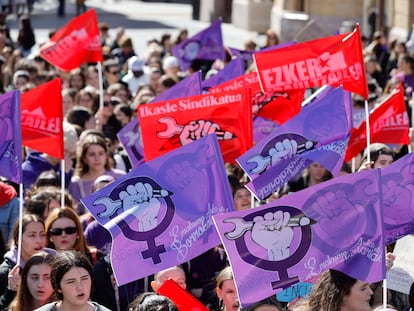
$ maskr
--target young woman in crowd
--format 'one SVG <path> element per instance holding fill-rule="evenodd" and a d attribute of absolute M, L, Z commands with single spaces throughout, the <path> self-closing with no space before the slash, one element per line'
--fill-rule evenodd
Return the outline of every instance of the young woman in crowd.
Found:
<path fill-rule="evenodd" d="M 235 284 L 233 277 L 233 273 L 231 267 L 229 266 L 221 270 L 216 279 L 216 292 L 219 299 L 219 304 L 220 310 L 225 311 L 240 311 L 240 303 L 238 300 L 237 292 Z"/>
<path fill-rule="evenodd" d="M 46 225 L 46 233 L 48 242 L 50 247 L 57 250 L 57 251 L 72 250 L 79 252 L 86 256 L 93 265 L 96 262 L 101 253 L 98 253 L 96 248 L 88 246 L 84 237 L 82 226 L 79 217 L 73 209 L 65 206 L 64 208 L 56 209 L 51 212 L 47 218 L 45 223 Z"/>
<path fill-rule="evenodd" d="M 117 179 L 126 173 L 115 169 L 110 169 L 109 162 L 108 148 L 105 139 L 101 136 L 93 134 L 88 134 L 82 139 L 80 139 L 80 144 L 78 148 L 75 171 L 71 181 L 68 187 L 68 190 L 76 202 L 78 207 L 78 214 L 84 214 L 84 208 L 80 203 L 79 199 L 92 193 L 92 189 L 95 179 L 102 175 L 108 175 Z"/>
<path fill-rule="evenodd" d="M 373 293 L 369 283 L 358 280 L 336 270 L 329 270 L 322 273 L 318 281 L 315 285 L 308 299 L 304 304 L 293 309 L 296 311 L 371 311 L 370 301 Z"/>
<path fill-rule="evenodd" d="M 93 269 L 91 263 L 85 256 L 78 252 L 72 251 L 64 251 L 57 254 L 51 270 L 51 283 L 58 301 L 47 304 L 36 310 L 39 311 L 64 311 L 68 310 L 73 311 L 108 311 L 110 310 L 94 302 L 90 301 L 90 297 L 93 286 Z"/>
<path fill-rule="evenodd" d="M 20 269 L 24 268 L 25 264 L 33 254 L 42 250 L 45 250 L 46 242 L 46 236 L 44 223 L 42 219 L 35 215 L 27 214 L 22 217 L 21 227 L 22 225 L 22 233 L 21 256 L 18 260 L 17 247 L 18 249 L 18 234 L 19 224 L 17 221 L 14 227 L 12 241 L 12 248 L 5 254 L 3 263 L 0 266 L 0 290 L 2 291 L 0 294 L 0 309 L 7 308 L 16 295 L 20 281 Z M 54 251 L 49 249 L 48 252 L 54 253 Z"/>
<path fill-rule="evenodd" d="M 10 306 L 10 311 L 30 311 L 40 307 L 47 303 L 55 300 L 54 295 L 50 280 L 50 275 L 51 267 L 55 256 L 45 252 L 40 252 L 31 256 L 27 262 L 22 272 L 21 279 L 21 283 L 17 292 L 16 298 L 13 301 Z"/>

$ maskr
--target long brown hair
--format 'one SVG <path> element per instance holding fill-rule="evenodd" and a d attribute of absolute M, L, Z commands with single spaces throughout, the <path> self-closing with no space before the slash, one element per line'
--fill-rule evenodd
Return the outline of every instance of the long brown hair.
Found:
<path fill-rule="evenodd" d="M 71 208 L 67 207 L 62 208 L 53 210 L 47 218 L 45 223 L 46 227 L 46 232 L 47 240 L 49 244 L 48 247 L 55 249 L 55 247 L 51 239 L 51 235 L 50 230 L 53 224 L 57 219 L 62 218 L 67 218 L 73 220 L 77 229 L 77 238 L 73 250 L 77 251 L 83 254 L 89 253 L 89 248 L 84 237 L 83 229 L 78 216 L 75 211 Z"/>
<path fill-rule="evenodd" d="M 85 163 L 84 159 L 86 155 L 88 148 L 92 145 L 98 145 L 105 149 L 107 156 L 105 167 L 106 170 L 110 169 L 109 163 L 108 148 L 105 139 L 100 136 L 91 133 L 87 135 L 80 141 L 80 145 L 77 153 L 76 162 L 76 166 L 74 174 L 76 176 L 81 176 L 85 174 L 89 171 L 89 166 Z"/>
<path fill-rule="evenodd" d="M 43 220 L 37 215 L 33 214 L 24 214 L 22 218 L 22 233 L 24 233 L 28 224 L 38 222 L 45 226 L 45 224 Z M 11 244 L 11 249 L 12 247 L 16 247 L 18 246 L 19 232 L 19 223 L 17 220 L 16 222 L 13 229 Z"/>
<path fill-rule="evenodd" d="M 43 264 L 47 264 L 51 267 L 54 260 L 54 256 L 48 253 L 44 252 L 40 252 L 31 256 L 29 260 L 26 263 L 21 276 L 21 281 L 15 298 L 10 305 L 10 310 L 15 311 L 29 311 L 34 310 L 37 306 L 34 305 L 34 300 L 29 290 L 28 284 L 27 280 L 29 271 L 30 271 L 31 267 Z M 51 302 L 55 300 L 53 291 L 47 302 Z"/>

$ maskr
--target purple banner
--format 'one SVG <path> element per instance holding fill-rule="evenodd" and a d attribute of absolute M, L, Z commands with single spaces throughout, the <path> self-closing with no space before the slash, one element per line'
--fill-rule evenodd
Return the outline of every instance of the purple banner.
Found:
<path fill-rule="evenodd" d="M 207 91 L 210 88 L 218 85 L 240 76 L 244 73 L 245 69 L 244 60 L 240 58 L 234 58 L 221 70 L 207 80 L 202 81 L 202 87 L 203 91 Z"/>
<path fill-rule="evenodd" d="M 224 60 L 225 55 L 221 27 L 221 20 L 219 19 L 207 28 L 188 39 L 173 47 L 172 54 L 179 59 L 182 71 L 186 71 L 189 68 L 193 60 L 197 59 L 208 60 L 213 60 L 219 59 Z"/>
<path fill-rule="evenodd" d="M 213 217 L 217 229 L 230 260 L 242 305 L 247 305 L 274 294 L 302 281 L 310 279 L 331 268 L 341 271 L 357 279 L 369 282 L 376 282 L 385 278 L 383 219 L 381 203 L 380 169 L 341 176 L 293 194 L 285 196 L 268 204 L 248 210 L 239 211 Z"/>
<path fill-rule="evenodd" d="M 253 62 L 253 54 L 257 51 L 246 50 L 242 50 L 234 48 L 228 47 L 229 50 L 232 56 L 243 59 L 244 61 L 249 63 Z"/>
<path fill-rule="evenodd" d="M 414 154 L 410 153 L 382 170 L 382 176 L 381 181 L 383 194 L 384 222 L 385 242 L 387 245 L 395 241 L 405 235 L 414 233 Z"/>
<path fill-rule="evenodd" d="M 279 125 L 275 122 L 266 118 L 258 116 L 255 116 L 253 120 L 253 132 L 254 142 L 256 143 L 260 141 L 270 134 L 272 131 L 279 127 Z"/>
<path fill-rule="evenodd" d="M 0 175 L 3 176 L 16 183 L 22 183 L 22 139 L 20 99 L 20 91 L 12 91 L 0 96 L 0 131 L 1 135 L 0 140 Z"/>
<path fill-rule="evenodd" d="M 124 148 L 127 153 L 133 167 L 136 167 L 144 162 L 144 154 L 142 138 L 138 118 L 135 118 L 120 130 L 117 135 Z M 201 94 L 201 84 L 202 78 L 201 71 L 197 71 L 187 77 L 176 84 L 172 87 L 166 90 L 152 100 L 151 103 L 165 100 L 197 95 Z"/>
<path fill-rule="evenodd" d="M 338 88 L 328 88 L 315 100 L 303 108 L 300 113 L 273 131 L 236 160 L 252 181 L 248 186 L 255 196 L 262 200 L 284 185 L 288 181 L 313 162 L 317 162 L 321 164 L 335 176 L 340 172 L 347 146 L 349 133 L 351 126 L 350 108 L 352 103 L 350 93 Z"/>
<path fill-rule="evenodd" d="M 214 133 L 143 164 L 99 191 L 81 199 L 97 221 L 110 231 L 113 239 L 111 254 L 111 261 L 118 284 L 121 285 L 146 276 L 171 266 L 183 263 L 220 244 L 220 240 L 212 222 L 212 215 L 234 211 L 234 206 L 221 154 L 215 133 Z"/>

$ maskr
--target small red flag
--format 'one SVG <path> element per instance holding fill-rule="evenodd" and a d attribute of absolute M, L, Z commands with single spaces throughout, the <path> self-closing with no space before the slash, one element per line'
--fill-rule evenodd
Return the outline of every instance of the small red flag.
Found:
<path fill-rule="evenodd" d="M 187 291 L 181 287 L 172 280 L 169 279 L 164 282 L 162 286 L 158 289 L 157 293 L 158 293 L 172 300 L 177 307 L 179 311 L 208 311 L 209 309 L 205 306 Z"/>
<path fill-rule="evenodd" d="M 60 159 L 64 159 L 64 154 L 62 108 L 61 79 L 59 78 L 53 80 L 26 92 L 21 95 L 22 144 L 38 151 L 43 152 Z"/>
<path fill-rule="evenodd" d="M 361 95 L 365 98 L 368 98 L 368 92 L 361 43 L 359 28 L 357 24 L 356 29 L 352 32 L 309 41 L 301 43 L 275 50 L 253 54 L 256 64 L 260 82 L 262 88 L 265 92 L 274 91 L 282 91 L 314 87 L 318 87 L 324 85 L 331 85 L 336 87 L 342 85 L 344 89 Z"/>
<path fill-rule="evenodd" d="M 212 133 L 216 134 L 219 141 L 220 148 L 225 162 L 234 163 L 237 158 L 251 147 L 253 142 L 252 133 L 252 115 L 250 89 L 246 88 L 241 91 L 233 92 L 206 94 L 190 97 L 181 98 L 138 106 L 138 113 L 141 127 L 145 158 L 148 161 L 165 153 Z"/>
<path fill-rule="evenodd" d="M 85 13 L 73 19 L 67 24 L 58 30 L 52 37 L 49 42 L 45 43 L 40 49 L 40 55 L 48 62 L 62 70 L 67 71 L 80 67 L 85 62 L 103 62 L 103 57 L 98 26 L 97 17 L 94 9 L 90 9 Z"/>
<path fill-rule="evenodd" d="M 401 84 L 396 88 L 395 88 L 389 96 L 376 108 L 371 112 L 369 117 L 371 142 L 375 143 L 378 142 L 388 144 L 410 144 L 409 133 L 409 120 L 404 99 L 404 91 Z M 366 123 L 364 120 L 359 127 L 359 128 L 351 130 L 351 135 L 346 154 L 345 161 L 349 161 L 359 153 L 366 148 Z"/>

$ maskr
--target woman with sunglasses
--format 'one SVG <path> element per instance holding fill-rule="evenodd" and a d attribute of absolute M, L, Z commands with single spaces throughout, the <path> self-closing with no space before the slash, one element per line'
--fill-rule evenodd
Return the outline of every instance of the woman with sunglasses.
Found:
<path fill-rule="evenodd" d="M 58 252 L 68 250 L 75 250 L 85 255 L 93 265 L 101 254 L 102 253 L 98 253 L 97 248 L 89 247 L 84 237 L 83 229 L 78 216 L 72 208 L 65 207 L 63 208 L 53 210 L 46 219 L 46 234 L 49 247 L 57 250 Z"/>
<path fill-rule="evenodd" d="M 92 266 L 87 258 L 79 252 L 71 251 L 63 251 L 57 255 L 52 267 L 51 274 L 51 282 L 58 301 L 47 304 L 35 311 L 86 311 L 108 311 L 110 310 L 94 302 L 90 301 L 90 297 L 93 289 L 93 270 Z"/>
<path fill-rule="evenodd" d="M 2 310 L 8 307 L 10 303 L 14 298 L 19 287 L 20 281 L 20 272 L 25 266 L 25 264 L 33 254 L 43 250 L 51 253 L 55 253 L 55 251 L 50 249 L 46 249 L 46 239 L 45 226 L 43 221 L 39 216 L 30 214 L 24 214 L 21 223 L 22 229 L 22 233 L 20 262 L 17 266 L 18 260 L 19 223 L 17 221 L 13 229 L 12 242 L 12 248 L 5 254 L 3 263 L 0 266 L 0 309 Z"/>
<path fill-rule="evenodd" d="M 16 297 L 10 305 L 10 311 L 30 311 L 40 307 L 50 302 L 55 300 L 50 278 L 51 267 L 55 256 L 45 252 L 40 252 L 31 256 L 24 268 L 21 277 L 21 282 Z"/>

